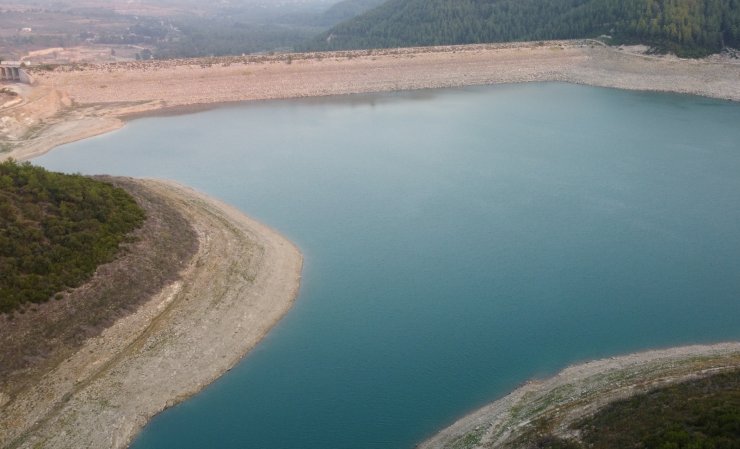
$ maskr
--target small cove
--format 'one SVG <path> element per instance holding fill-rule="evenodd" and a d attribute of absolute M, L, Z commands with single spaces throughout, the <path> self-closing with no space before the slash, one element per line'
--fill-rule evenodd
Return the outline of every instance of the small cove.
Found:
<path fill-rule="evenodd" d="M 193 399 L 153 419 L 132 448 L 408 448 L 471 409 L 500 396 L 533 376 L 544 376 L 576 361 L 651 348 L 740 338 L 740 136 L 740 105 L 690 96 L 632 92 L 548 83 L 251 103 L 187 115 L 136 120 L 117 132 L 62 147 L 34 161 L 54 170 L 175 179 L 220 198 L 285 234 L 305 252 L 302 290 L 294 309 L 240 365 Z"/>

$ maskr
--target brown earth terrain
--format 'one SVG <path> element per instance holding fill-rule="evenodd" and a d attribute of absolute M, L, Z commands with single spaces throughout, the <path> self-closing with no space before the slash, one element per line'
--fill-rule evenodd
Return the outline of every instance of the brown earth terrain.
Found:
<path fill-rule="evenodd" d="M 250 219 L 231 207 L 180 185 L 163 181 L 118 179 L 119 183 L 153 205 L 155 211 L 167 215 L 179 225 L 174 228 L 150 229 L 165 221 L 146 224 L 157 238 L 171 238 L 171 245 L 182 239 L 185 247 L 168 254 L 134 254 L 134 248 L 119 261 L 100 269 L 95 279 L 107 280 L 133 268 L 130 262 L 143 261 L 142 274 L 152 272 L 156 279 L 144 293 L 155 293 L 137 306 L 101 304 L 101 319 L 87 320 L 84 312 L 68 335 L 61 333 L 58 350 L 54 340 L 41 343 L 46 350 L 39 362 L 22 357 L 15 351 L 7 357 L 22 371 L 16 376 L 14 372 L 0 394 L 0 448 L 125 448 L 150 417 L 195 393 L 235 365 L 276 323 L 291 307 L 298 290 L 302 260 L 300 253 L 291 243 L 265 226 Z M 33 318 L 51 319 L 56 315 L 64 317 L 75 311 L 71 297 L 49 305 L 47 310 L 25 313 Z M 34 338 L 44 338 L 25 321 L 18 326 Z M 193 244 L 189 239 L 189 232 L 197 237 L 197 249 L 188 260 Z M 82 288 L 81 295 L 96 288 L 95 280 Z M 35 376 L 27 381 L 22 379 L 24 368 Z M 162 289 L 154 289 L 155 284 L 169 281 Z M 140 245 L 154 245 L 142 237 Z M 4 320 L 2 326 L 16 325 Z M 123 273 L 121 279 L 133 273 Z"/>
<path fill-rule="evenodd" d="M 712 58 L 696 60 L 651 56 L 605 46 L 595 41 L 550 41 L 533 43 L 492 44 L 257 56 L 207 58 L 103 64 L 84 64 L 60 66 L 52 70 L 33 70 L 35 86 L 25 90 L 26 102 L 2 110 L 0 120 L 0 140 L 3 144 L 0 157 L 28 158 L 48 151 L 55 146 L 119 128 L 126 118 L 173 108 L 185 109 L 239 101 L 289 98 L 503 83 L 555 81 L 628 89 L 687 93 L 740 102 L 740 60 L 731 58 Z"/>
<path fill-rule="evenodd" d="M 644 352 L 594 361 L 569 367 L 551 378 L 541 381 L 531 381 L 508 395 L 466 416 L 418 446 L 421 449 L 517 448 L 515 442 L 539 431 L 544 422 L 547 426 L 547 430 L 560 437 L 569 438 L 577 437 L 570 428 L 572 424 L 587 416 L 591 415 L 611 402 L 671 384 L 712 374 L 722 370 L 728 370 L 740 367 L 740 341 L 706 346 L 699 345 Z"/>

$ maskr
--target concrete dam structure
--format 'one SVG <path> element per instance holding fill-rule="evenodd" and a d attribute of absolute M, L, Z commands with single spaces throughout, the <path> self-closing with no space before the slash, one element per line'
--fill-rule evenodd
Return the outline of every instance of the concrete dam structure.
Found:
<path fill-rule="evenodd" d="M 31 79 L 27 72 L 22 68 L 22 64 L 19 62 L 11 62 L 9 61 L 0 63 L 0 81 L 14 81 L 29 84 L 31 83 Z"/>

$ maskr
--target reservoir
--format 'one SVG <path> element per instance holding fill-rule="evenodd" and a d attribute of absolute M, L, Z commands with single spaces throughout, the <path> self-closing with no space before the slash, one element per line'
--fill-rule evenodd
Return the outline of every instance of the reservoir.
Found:
<path fill-rule="evenodd" d="M 174 179 L 223 200 L 276 229 L 298 245 L 306 258 L 297 304 L 261 344 L 235 368 L 192 399 L 155 417 L 133 444 L 134 449 L 176 448 L 329 449 L 410 448 L 467 412 L 501 396 L 528 379 L 547 376 L 572 363 L 652 348 L 740 339 L 740 105 L 690 96 L 622 91 L 554 83 L 545 83 L 249 103 L 190 114 L 137 119 L 116 132 L 61 147 L 34 161 L 52 170 Z"/>

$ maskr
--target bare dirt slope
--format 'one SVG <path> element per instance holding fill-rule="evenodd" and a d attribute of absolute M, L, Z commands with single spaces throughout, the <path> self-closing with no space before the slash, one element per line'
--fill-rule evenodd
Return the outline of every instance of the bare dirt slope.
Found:
<path fill-rule="evenodd" d="M 169 182 L 147 180 L 136 182 L 176 207 L 192 225 L 199 239 L 198 251 L 179 279 L 170 284 L 135 312 L 119 320 L 97 337 L 87 340 L 81 349 L 61 363 L 26 394 L 5 405 L 0 416 L 0 448 L 116 448 L 125 447 L 151 416 L 192 395 L 236 364 L 275 324 L 291 307 L 298 290 L 302 260 L 300 253 L 292 244 L 270 229 L 250 219 L 231 207 L 185 187 Z"/>

